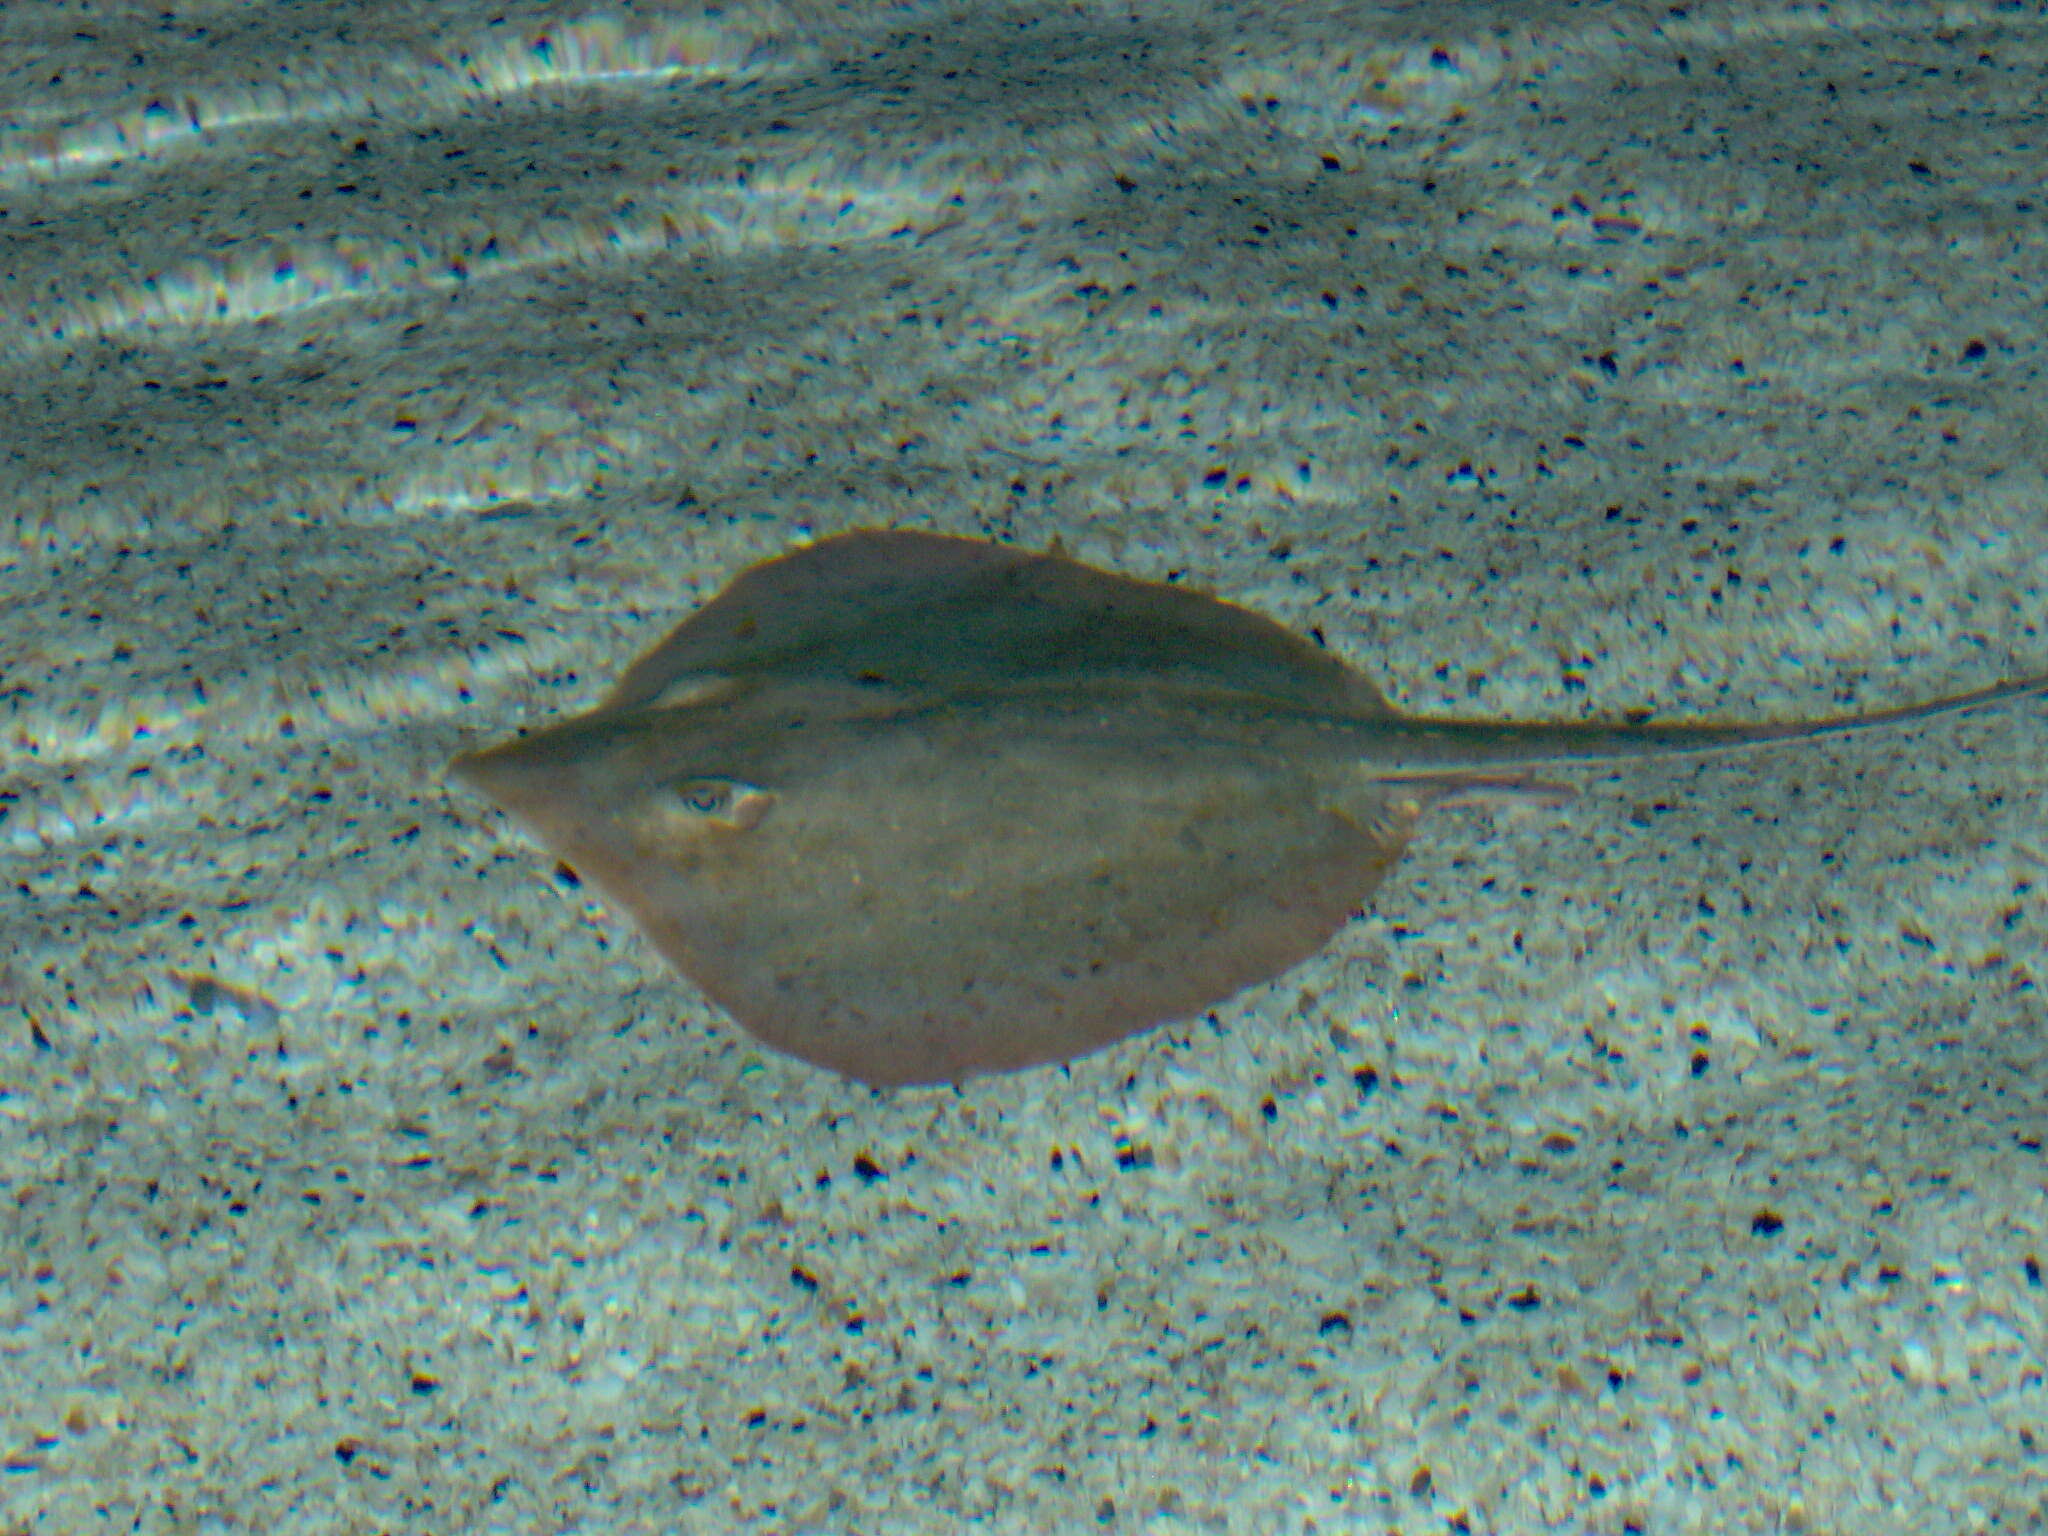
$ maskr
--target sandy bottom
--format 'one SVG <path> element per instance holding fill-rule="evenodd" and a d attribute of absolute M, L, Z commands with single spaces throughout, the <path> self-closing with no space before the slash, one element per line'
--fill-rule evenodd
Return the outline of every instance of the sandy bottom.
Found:
<path fill-rule="evenodd" d="M 1000 537 L 1214 590 L 1323 640 L 1418 713 L 1789 718 L 1920 700 L 2048 669 L 2043 32 L 2022 7 L 1696 5 L 960 7 L 355 5 L 214 4 L 0 7 L 0 691 L 0 1527 L 8 1531 L 1202 1532 L 2026 1532 L 2048 1516 L 2046 716 L 2039 705 L 1740 759 L 1589 774 L 1562 811 L 1438 816 L 1366 912 L 1314 960 L 1212 1012 L 1076 1064 L 953 1089 L 877 1095 L 754 1048 L 548 857 L 441 772 L 451 752 L 574 710 L 737 568 L 810 535 L 881 522 Z"/>

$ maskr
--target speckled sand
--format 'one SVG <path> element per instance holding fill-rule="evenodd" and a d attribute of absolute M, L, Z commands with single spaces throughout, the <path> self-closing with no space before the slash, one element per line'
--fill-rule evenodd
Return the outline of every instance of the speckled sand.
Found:
<path fill-rule="evenodd" d="M 4 4 L 0 14 L 0 1193 L 0 1532 L 1038 1532 L 2037 1532 L 2048 1515 L 2048 1052 L 2041 987 L 2048 964 L 2048 711 L 2024 706 L 1903 735 L 1600 776 L 1562 813 L 1438 817 L 1365 915 L 1312 962 L 1200 1019 L 1062 1070 L 882 1097 L 755 1050 L 533 846 L 441 773 L 451 751 L 572 710 L 735 570 L 808 535 L 871 522 L 990 534 L 1212 589 L 1323 638 L 1412 709 L 1538 717 L 1632 710 L 1763 719 L 1914 701 L 2048 668 L 2046 13 L 2039 4 L 888 7 L 262 3 Z"/>

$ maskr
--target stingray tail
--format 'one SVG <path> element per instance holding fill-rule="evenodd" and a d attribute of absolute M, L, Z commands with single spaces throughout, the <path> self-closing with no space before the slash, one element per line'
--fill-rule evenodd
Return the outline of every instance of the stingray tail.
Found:
<path fill-rule="evenodd" d="M 1470 806 L 1492 811 L 1556 808 L 1576 798 L 1578 791 L 1574 786 L 1538 778 L 1531 772 L 1450 771 L 1374 774 L 1376 781 L 1412 791 L 1418 806 Z"/>
<path fill-rule="evenodd" d="M 1979 711 L 2002 703 L 2048 696 L 2048 675 L 2003 683 L 1951 698 L 1859 714 L 1785 723 L 1651 722 L 1601 721 L 1513 724 L 1465 719 L 1397 718 L 1372 722 L 1364 755 L 1373 777 L 1382 781 L 1438 785 L 1437 800 L 1451 793 L 1476 795 L 1491 791 L 1522 797 L 1558 788 L 1535 781 L 1526 770 L 1561 763 L 1602 764 L 1655 756 L 1704 755 L 1907 724 Z"/>

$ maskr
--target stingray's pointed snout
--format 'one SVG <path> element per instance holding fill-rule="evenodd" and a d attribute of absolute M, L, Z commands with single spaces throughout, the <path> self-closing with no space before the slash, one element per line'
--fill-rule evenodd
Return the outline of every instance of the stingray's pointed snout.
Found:
<path fill-rule="evenodd" d="M 591 802 L 580 766 L 572 754 L 561 751 L 544 732 L 497 746 L 458 755 L 448 766 L 453 779 L 486 797 L 504 811 L 546 837 L 567 829 L 560 826 L 563 809 Z"/>
<path fill-rule="evenodd" d="M 565 743 L 559 730 L 544 731 L 498 746 L 459 755 L 450 764 L 449 773 L 458 782 L 486 797 L 514 822 L 589 881 L 614 892 L 631 886 L 626 876 L 635 855 L 628 828 L 619 820 L 628 803 L 606 782 L 600 766 L 578 760 L 573 741 Z"/>
<path fill-rule="evenodd" d="M 522 743 L 514 743 L 460 753 L 449 762 L 447 772 L 454 781 L 485 796 L 501 807 L 509 809 L 513 799 L 518 796 L 522 782 L 531 778 L 530 764 L 526 763 L 517 749 Z"/>

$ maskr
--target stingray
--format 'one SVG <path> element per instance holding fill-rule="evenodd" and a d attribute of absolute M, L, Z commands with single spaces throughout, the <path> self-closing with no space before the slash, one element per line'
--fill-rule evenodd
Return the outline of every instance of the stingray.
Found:
<path fill-rule="evenodd" d="M 1266 981 L 1319 950 L 1388 876 L 1427 808 L 1453 801 L 1558 801 L 1572 790 L 1540 775 L 1551 766 L 1739 748 L 1916 721 L 2048 692 L 2048 676 L 1884 712 L 1778 724 L 1592 722 L 1518 723 L 1402 716 L 1361 673 L 1260 615 L 1201 593 L 1093 569 L 1059 555 L 927 532 L 864 530 L 828 538 L 747 569 L 634 665 L 591 712 L 456 760 L 453 769 L 624 910 L 673 966 L 767 1046 L 875 1086 L 943 1082 L 1073 1058 Z"/>

